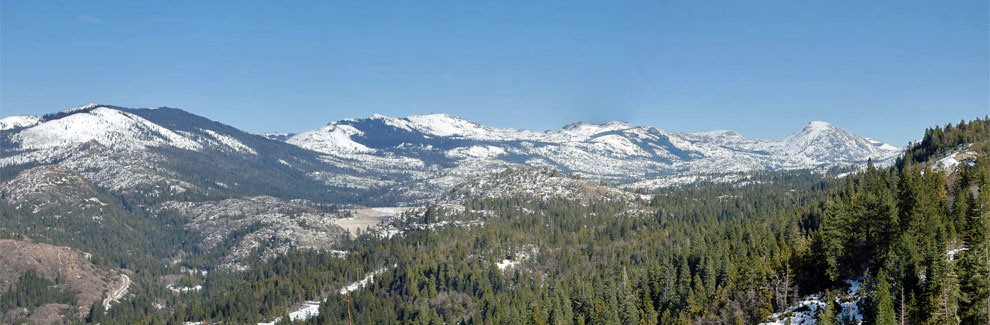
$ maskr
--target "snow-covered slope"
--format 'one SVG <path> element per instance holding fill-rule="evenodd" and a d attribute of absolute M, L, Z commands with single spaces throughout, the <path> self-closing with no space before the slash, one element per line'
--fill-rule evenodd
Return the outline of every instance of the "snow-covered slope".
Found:
<path fill-rule="evenodd" d="M 434 199 L 468 178 L 508 168 L 545 167 L 591 179 L 633 187 L 673 186 L 695 180 L 738 179 L 740 173 L 771 170 L 787 170 L 864 164 L 870 158 L 880 165 L 893 162 L 903 149 L 851 134 L 824 122 L 812 122 L 801 130 L 780 140 L 751 139 L 731 131 L 684 133 L 614 122 L 600 124 L 574 123 L 560 129 L 543 132 L 492 127 L 445 114 L 429 114 L 398 118 L 375 114 L 368 118 L 341 120 L 302 134 L 251 134 L 174 108 L 134 109 L 92 104 L 38 117 L 14 116 L 0 120 L 0 168 L 26 168 L 32 165 L 58 163 L 81 174 L 98 186 L 121 191 L 148 185 L 165 192 L 229 190 L 234 185 L 254 195 L 344 195 L 380 203 L 404 203 Z M 278 184 L 276 193 L 270 185 Z"/>
<path fill-rule="evenodd" d="M 169 147 L 194 151 L 199 151 L 208 148 L 250 153 L 254 151 L 230 136 L 210 129 L 200 129 L 196 132 L 174 130 L 155 123 L 139 115 L 133 110 L 116 107 L 90 104 L 43 117 L 25 116 L 11 116 L 0 121 L 0 130 L 13 132 L 6 135 L 10 146 L 5 146 L 5 150 L 31 151 L 36 150 L 54 150 L 67 148 L 93 142 L 112 149 L 131 150 L 139 150 L 151 147 Z M 0 165 L 10 164 L 4 161 Z"/>
<path fill-rule="evenodd" d="M 395 118 L 376 114 L 367 119 L 350 119 L 333 122 L 322 128 L 291 137 L 286 142 L 324 154 L 325 161 L 349 168 L 345 162 L 355 163 L 361 171 L 399 174 L 416 182 L 392 183 L 409 191 L 443 190 L 469 177 L 509 167 L 548 167 L 596 180 L 625 184 L 679 184 L 677 180 L 710 179 L 712 175 L 769 170 L 788 170 L 864 164 L 869 159 L 880 165 L 892 163 L 903 149 L 852 134 L 827 123 L 815 121 L 781 140 L 750 139 L 732 131 L 717 131 L 693 133 L 670 132 L 653 127 L 633 126 L 618 122 L 598 124 L 574 123 L 557 130 L 542 132 L 491 127 L 445 114 L 416 115 L 405 118 Z M 326 177 L 325 182 L 374 183 L 373 179 L 356 179 L 349 176 L 345 178 Z"/>
<path fill-rule="evenodd" d="M 0 130 L 8 130 L 17 128 L 21 128 L 33 126 L 40 122 L 40 118 L 35 116 L 23 115 L 17 116 L 11 116 L 0 119 Z"/>
<path fill-rule="evenodd" d="M 328 195 L 332 186 L 306 175 L 318 172 L 326 174 L 334 173 L 334 167 L 320 161 L 316 153 L 282 142 L 255 135 L 174 108 L 133 109 L 104 105 L 92 104 L 41 116 L 15 116 L 4 118 L 0 130 L 0 168 L 16 171 L 37 165 L 58 164 L 81 175 L 98 187 L 122 192 L 139 191 L 145 195 L 156 196 L 183 193 L 188 191 L 236 193 L 258 195 L 262 194 L 319 199 Z"/>
<path fill-rule="evenodd" d="M 68 169 L 60 166 L 39 166 L 21 172 L 12 179 L 0 185 L 0 195 L 6 203 L 16 209 L 26 211 L 33 214 L 43 211 L 60 209 L 64 210 L 75 209 L 78 213 L 90 216 L 99 216 L 108 200 L 95 190 L 84 178 Z"/>
<path fill-rule="evenodd" d="M 289 138 L 286 142 L 308 149 L 326 153 L 330 152 L 343 153 L 372 152 L 374 151 L 365 146 L 352 140 L 352 137 L 356 135 L 363 135 L 363 132 L 349 125 L 338 125 L 334 124 L 312 131 L 303 133 Z"/>
<path fill-rule="evenodd" d="M 264 137 L 271 140 L 280 141 L 285 141 L 289 139 L 291 137 L 295 135 L 296 134 L 291 133 L 275 132 L 263 132 L 261 133 L 253 133 L 253 134 Z"/>
<path fill-rule="evenodd" d="M 894 158 L 901 152 L 900 148 L 849 133 L 833 125 L 819 121 L 813 121 L 801 130 L 786 137 L 781 141 L 783 152 L 792 156 L 813 159 L 812 163 L 836 163 L 853 161 L 862 161 L 863 157 L 872 158 L 876 160 L 884 161 L 894 153 Z"/>
<path fill-rule="evenodd" d="M 17 143 L 21 149 L 48 149 L 82 144 L 91 141 L 95 141 L 107 147 L 126 149 L 142 149 L 147 147 L 170 146 L 190 150 L 198 150 L 202 148 L 200 144 L 184 136 L 153 123 L 136 115 L 119 110 L 105 107 L 95 107 L 90 109 L 71 112 L 66 116 L 51 120 L 45 121 L 16 133 L 12 138 L 13 142 Z"/>

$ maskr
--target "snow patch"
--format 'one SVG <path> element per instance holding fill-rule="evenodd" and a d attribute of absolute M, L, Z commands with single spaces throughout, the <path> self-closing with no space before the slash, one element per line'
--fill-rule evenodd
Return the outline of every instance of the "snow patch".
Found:
<path fill-rule="evenodd" d="M 955 169 L 960 162 L 955 158 L 955 154 L 946 157 L 941 159 L 937 161 L 935 168 L 942 170 L 948 170 Z"/>
<path fill-rule="evenodd" d="M 966 247 L 962 247 L 954 249 L 948 250 L 947 250 L 946 254 L 949 260 L 950 261 L 951 261 L 955 260 L 955 256 L 960 252 L 968 250 L 968 248 Z"/>
<path fill-rule="evenodd" d="M 85 143 L 94 140 L 110 148 L 135 149 L 143 149 L 147 147 L 172 146 L 190 150 L 200 150 L 200 144 L 177 133 L 149 121 L 136 115 L 117 110 L 104 107 L 99 107 L 90 111 L 70 115 L 57 119 L 48 121 L 20 131 L 11 138 L 20 144 L 22 149 L 53 149 Z"/>
<path fill-rule="evenodd" d="M 511 258 L 506 258 L 501 261 L 496 263 L 496 267 L 500 270 L 505 271 L 505 270 L 514 268 L 522 262 L 529 259 L 536 254 L 537 251 L 536 248 L 530 245 L 526 247 L 519 252 L 515 254 L 515 256 Z"/>
<path fill-rule="evenodd" d="M 0 131 L 33 126 L 41 122 L 41 117 L 26 115 L 19 115 L 17 116 L 10 116 L 0 119 Z"/>
<path fill-rule="evenodd" d="M 257 153 L 255 150 L 236 139 L 232 137 L 218 133 L 212 130 L 206 129 L 199 129 L 206 133 L 215 139 L 222 144 L 238 152 L 242 152 L 257 155 Z"/>
<path fill-rule="evenodd" d="M 864 318 L 857 304 L 862 299 L 858 294 L 861 288 L 860 280 L 852 279 L 848 279 L 844 281 L 850 286 L 847 290 L 847 294 L 850 298 L 845 300 L 839 299 L 841 310 L 838 317 L 841 319 L 846 319 L 850 320 L 855 324 L 862 324 Z"/>
<path fill-rule="evenodd" d="M 304 321 L 308 319 L 319 315 L 319 311 L 320 301 L 306 301 L 300 308 L 289 313 L 290 319 L 294 321 Z M 369 273 L 364 279 L 353 283 L 340 289 L 339 293 L 344 296 L 349 291 L 355 291 L 360 288 L 362 288 L 373 281 L 373 276 L 383 273 L 388 270 L 385 268 L 381 268 Z M 271 322 L 263 323 L 258 323 L 258 325 L 272 325 L 281 320 L 281 316 Z M 397 265 L 396 264 L 391 267 L 396 269 Z"/>
<path fill-rule="evenodd" d="M 817 314 L 826 308 L 827 301 L 823 301 L 821 296 L 817 294 L 812 294 L 799 301 L 797 305 L 789 307 L 783 312 L 773 314 L 768 322 L 761 323 L 761 325 L 808 324 L 816 324 L 817 320 Z M 854 324 L 862 324 L 864 318 L 857 306 L 861 298 L 858 294 L 861 288 L 860 280 L 854 279 L 848 279 L 844 282 L 849 286 L 844 295 L 835 298 L 835 303 L 839 303 L 840 309 L 836 318 L 850 321 Z"/>
<path fill-rule="evenodd" d="M 410 122 L 410 126 L 425 133 L 433 135 L 446 137 L 453 136 L 467 136 L 483 134 L 487 133 L 483 126 L 477 123 L 462 119 L 446 114 L 425 114 L 421 115 L 414 115 L 407 118 Z"/>
<path fill-rule="evenodd" d="M 323 153 L 331 154 L 342 153 L 366 153 L 375 151 L 353 140 L 352 137 L 356 135 L 363 135 L 363 132 L 350 125 L 344 125 L 332 124 L 325 127 L 312 131 L 299 134 L 288 139 L 286 142 L 303 148 Z"/>
<path fill-rule="evenodd" d="M 362 279 L 340 289 L 339 292 L 342 296 L 348 293 L 346 292 L 356 291 L 357 289 L 365 287 L 368 284 L 373 282 L 373 278 L 377 275 L 383 273 L 388 270 L 385 268 L 380 268 L 368 274 Z M 397 267 L 397 264 L 392 267 Z"/>
<path fill-rule="evenodd" d="M 201 285 L 197 285 L 192 287 L 175 287 L 171 285 L 167 286 L 167 288 L 176 293 L 195 292 L 202 290 L 202 286 Z"/>
<path fill-rule="evenodd" d="M 462 147 L 451 150 L 446 153 L 447 156 L 453 158 L 493 158 L 505 154 L 505 150 L 501 148 L 493 146 L 472 146 L 470 147 Z"/>
<path fill-rule="evenodd" d="M 521 261 L 516 261 L 509 259 L 504 259 L 496 264 L 499 270 L 504 270 L 508 268 L 512 268 L 516 266 Z"/>
<path fill-rule="evenodd" d="M 599 124 L 592 124 L 581 122 L 573 123 L 565 126 L 561 129 L 556 131 L 549 132 L 560 137 L 578 141 L 584 141 L 598 134 L 631 128 L 631 126 L 620 122 L 613 122 L 615 121 Z"/>
<path fill-rule="evenodd" d="M 622 155 L 630 155 L 635 156 L 646 155 L 646 153 L 638 146 L 634 144 L 627 138 L 616 134 L 609 134 L 594 138 L 590 141 L 593 143 L 592 148 L 604 151 L 615 153 Z"/>
<path fill-rule="evenodd" d="M 819 295 L 811 295 L 806 297 L 795 306 L 789 307 L 785 312 L 772 314 L 773 321 L 761 323 L 765 325 L 780 325 L 791 324 L 795 325 L 806 324 L 815 324 L 817 313 L 826 307 L 826 303 L 820 300 Z"/>

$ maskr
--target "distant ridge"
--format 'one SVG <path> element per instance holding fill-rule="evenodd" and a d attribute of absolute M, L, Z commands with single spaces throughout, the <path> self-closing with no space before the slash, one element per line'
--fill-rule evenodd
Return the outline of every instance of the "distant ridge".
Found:
<path fill-rule="evenodd" d="M 650 188 L 691 182 L 698 175 L 719 175 L 760 171 L 812 169 L 860 165 L 871 159 L 878 164 L 891 164 L 904 149 L 853 134 L 825 122 L 813 121 L 800 130 L 779 140 L 751 139 L 729 130 L 690 133 L 672 132 L 649 126 L 635 126 L 619 122 L 594 124 L 579 122 L 545 132 L 492 127 L 447 114 L 424 114 L 400 118 L 381 115 L 330 122 L 325 127 L 298 134 L 270 133 L 252 134 L 175 108 L 131 109 L 107 105 L 91 104 L 38 117 L 12 116 L 0 119 L 0 168 L 55 163 L 65 164 L 103 187 L 125 190 L 143 186 L 159 186 L 174 194 L 190 191 L 208 193 L 215 191 L 230 192 L 223 186 L 239 185 L 245 192 L 280 196 L 303 195 L 313 200 L 341 195 L 383 202 L 408 202 L 436 197 L 469 177 L 507 168 L 545 167 L 619 185 Z M 306 190 L 292 190 L 302 184 Z"/>

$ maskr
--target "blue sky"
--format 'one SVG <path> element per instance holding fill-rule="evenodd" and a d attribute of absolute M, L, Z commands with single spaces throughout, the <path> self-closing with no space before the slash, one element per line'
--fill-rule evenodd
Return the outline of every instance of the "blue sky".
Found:
<path fill-rule="evenodd" d="M 753 138 L 778 138 L 803 127 L 810 120 L 824 120 L 859 134 L 899 145 L 920 137 L 925 127 L 990 114 L 990 9 L 987 1 L 729 1 L 561 2 L 507 1 L 479 4 L 469 1 L 358 1 L 354 2 L 202 1 L 10 1 L 0 2 L 0 115 L 42 114 L 93 102 L 132 107 L 173 106 L 250 131 L 306 131 L 338 119 L 368 116 L 375 112 L 395 116 L 442 111 L 493 126 L 547 130 L 575 121 L 600 122 L 614 120 L 678 131 L 731 129 Z"/>

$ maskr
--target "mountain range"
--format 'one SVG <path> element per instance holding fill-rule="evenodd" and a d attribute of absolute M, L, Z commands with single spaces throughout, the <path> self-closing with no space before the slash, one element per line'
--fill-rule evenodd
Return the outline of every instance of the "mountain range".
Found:
<path fill-rule="evenodd" d="M 11 116 L 0 119 L 0 167 L 8 171 L 3 176 L 38 165 L 57 163 L 78 173 L 96 185 L 119 192 L 168 197 L 190 196 L 266 195 L 371 205 L 408 204 L 438 197 L 469 177 L 507 168 L 532 167 L 551 168 L 585 178 L 633 188 L 652 188 L 708 180 L 739 180 L 738 175 L 756 171 L 811 169 L 864 165 L 870 158 L 877 164 L 891 164 L 904 149 L 850 133 L 825 122 L 813 121 L 798 131 L 779 140 L 752 139 L 731 131 L 685 133 L 615 122 L 592 124 L 580 122 L 544 132 L 491 127 L 445 114 L 427 114 L 398 118 L 375 114 L 370 117 L 329 122 L 325 127 L 298 134 L 274 133 L 254 134 L 174 108 L 138 109 L 92 104 L 42 116 Z"/>

